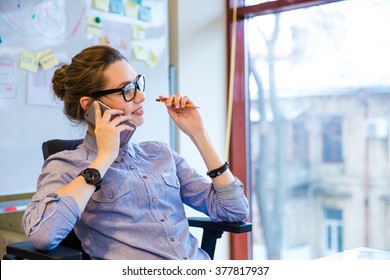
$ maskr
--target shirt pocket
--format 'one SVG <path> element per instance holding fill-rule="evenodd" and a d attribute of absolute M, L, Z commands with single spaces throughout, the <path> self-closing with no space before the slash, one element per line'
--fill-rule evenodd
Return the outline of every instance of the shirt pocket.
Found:
<path fill-rule="evenodd" d="M 161 176 L 162 177 L 164 181 L 166 186 L 170 188 L 176 189 L 180 189 L 180 185 L 179 180 L 176 175 L 177 174 L 171 173 L 169 173 L 165 172 L 167 173 L 162 173 Z"/>
<path fill-rule="evenodd" d="M 160 194 L 159 194 L 168 204 L 173 205 L 177 205 L 178 202 L 181 202 L 180 187 L 179 179 L 177 177 L 175 173 L 162 173 L 161 176 L 163 180 L 163 184 L 159 190 Z"/>
<path fill-rule="evenodd" d="M 133 201 L 132 189 L 130 183 L 127 181 L 119 181 L 117 182 L 113 182 L 109 184 L 103 185 L 99 191 L 93 193 L 92 198 L 95 202 L 100 203 L 111 203 L 115 202 L 117 204 L 115 205 L 120 205 L 122 200 L 128 205 L 129 201 Z"/>
<path fill-rule="evenodd" d="M 103 184 L 100 190 L 93 193 L 91 203 L 88 203 L 85 212 L 86 215 L 84 221 L 91 228 L 95 228 L 102 232 L 110 232 L 116 225 L 124 222 L 128 223 L 132 223 L 138 219 L 139 210 L 137 211 L 138 206 L 135 206 L 133 195 L 133 186 L 127 181 L 120 180 L 107 184 Z M 93 239 L 93 232 L 92 237 Z"/>

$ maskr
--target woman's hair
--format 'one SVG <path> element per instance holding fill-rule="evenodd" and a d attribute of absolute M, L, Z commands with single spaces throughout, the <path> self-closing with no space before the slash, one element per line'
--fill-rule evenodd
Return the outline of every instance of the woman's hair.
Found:
<path fill-rule="evenodd" d="M 66 64 L 55 71 L 52 80 L 52 87 L 56 96 L 64 102 L 64 114 L 71 120 L 77 122 L 84 122 L 84 111 L 79 102 L 80 98 L 84 96 L 90 96 L 92 93 L 103 89 L 107 82 L 103 72 L 114 62 L 122 60 L 128 60 L 119 51 L 111 47 L 103 45 L 97 45 L 86 48 L 75 56 L 73 58 L 70 64 Z"/>

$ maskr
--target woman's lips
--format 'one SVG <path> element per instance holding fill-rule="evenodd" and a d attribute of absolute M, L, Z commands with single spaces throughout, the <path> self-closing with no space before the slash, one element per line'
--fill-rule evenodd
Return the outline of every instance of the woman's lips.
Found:
<path fill-rule="evenodd" d="M 132 112 L 132 115 L 143 115 L 144 113 L 143 107 L 141 107 L 136 110 Z"/>

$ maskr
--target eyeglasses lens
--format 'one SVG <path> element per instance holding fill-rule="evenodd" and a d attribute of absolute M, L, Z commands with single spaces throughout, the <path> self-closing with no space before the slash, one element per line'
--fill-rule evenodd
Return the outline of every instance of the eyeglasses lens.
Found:
<path fill-rule="evenodd" d="M 142 75 L 138 77 L 140 78 L 136 81 L 138 89 L 143 92 L 144 92 L 145 88 L 145 77 Z"/>
<path fill-rule="evenodd" d="M 133 100 L 136 94 L 136 91 L 137 89 L 141 91 L 142 92 L 144 92 L 145 88 L 145 77 L 141 75 L 135 82 L 130 82 L 132 83 L 127 84 L 123 90 L 126 101 L 130 101 Z"/>
<path fill-rule="evenodd" d="M 135 96 L 136 91 L 135 86 L 135 84 L 133 83 L 129 83 L 124 89 L 125 100 L 126 99 L 128 101 L 132 100 Z"/>

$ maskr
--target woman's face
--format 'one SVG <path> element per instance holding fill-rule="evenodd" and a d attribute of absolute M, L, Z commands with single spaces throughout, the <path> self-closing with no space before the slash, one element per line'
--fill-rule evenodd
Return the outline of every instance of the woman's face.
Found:
<path fill-rule="evenodd" d="M 99 100 L 111 108 L 116 109 L 120 109 L 124 111 L 124 115 L 131 116 L 131 121 L 138 125 L 138 126 L 143 124 L 144 120 L 143 116 L 144 112 L 143 107 L 143 101 L 145 100 L 145 96 L 143 92 L 137 90 L 135 97 L 132 101 L 128 102 L 124 100 L 121 92 L 109 94 L 101 97 L 100 96 Z M 106 69 L 104 74 L 107 81 L 107 86 L 101 90 L 103 90 L 119 88 L 128 82 L 135 81 L 137 74 L 136 72 L 126 60 L 122 60 L 113 63 Z"/>

